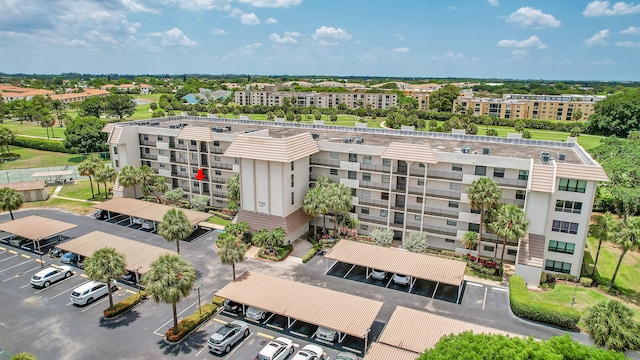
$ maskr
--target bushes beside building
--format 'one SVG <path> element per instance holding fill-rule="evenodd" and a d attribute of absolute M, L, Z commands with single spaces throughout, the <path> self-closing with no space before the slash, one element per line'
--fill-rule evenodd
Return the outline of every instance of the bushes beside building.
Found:
<path fill-rule="evenodd" d="M 510 280 L 509 293 L 511 308 L 514 314 L 519 317 L 548 324 L 565 328 L 574 328 L 580 319 L 580 313 L 575 309 L 559 307 L 555 305 L 537 302 L 530 299 L 526 285 L 523 279 L 519 276 L 513 275 Z"/>

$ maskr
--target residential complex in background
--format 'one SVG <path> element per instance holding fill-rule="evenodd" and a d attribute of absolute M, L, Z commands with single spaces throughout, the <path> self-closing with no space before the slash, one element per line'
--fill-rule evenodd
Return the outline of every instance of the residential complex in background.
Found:
<path fill-rule="evenodd" d="M 302 211 L 305 193 L 318 177 L 324 175 L 352 189 L 353 201 L 351 215 L 360 221 L 360 232 L 366 234 L 379 227 L 393 230 L 399 246 L 410 232 L 425 232 L 431 247 L 467 253 L 461 244 L 462 235 L 468 231 L 480 232 L 480 214 L 470 208 L 467 190 L 474 180 L 486 176 L 495 180 L 502 189 L 502 202 L 516 204 L 524 209 L 531 223 L 528 235 L 519 241 L 507 241 L 504 258 L 516 262 L 516 272 L 531 285 L 537 285 L 542 271 L 564 273 L 579 276 L 597 182 L 609 180 L 604 171 L 574 140 L 559 142 L 453 134 L 342 127 L 325 126 L 320 122 L 306 124 L 179 116 L 142 121 L 108 124 L 103 130 L 107 132 L 113 166 L 118 171 L 125 165 L 148 165 L 158 174 L 165 177 L 171 188 L 184 188 L 187 199 L 194 195 L 210 196 L 212 206 L 223 207 L 227 204 L 226 179 L 239 172 L 242 198 L 238 220 L 247 222 L 253 231 L 281 226 L 286 232 L 288 241 L 294 240 L 309 230 L 309 224 L 323 225 L 323 217 L 311 218 Z M 493 234 L 483 233 L 480 255 L 490 257 L 502 254 L 502 241 Z M 115 183 L 114 196 L 133 196 L 133 190 Z M 195 178 L 200 168 L 205 177 L 201 182 Z M 333 228 L 334 224 L 329 221 L 324 225 Z"/>
<path fill-rule="evenodd" d="M 65 103 L 80 101 L 93 96 L 106 96 L 111 93 L 107 91 L 98 89 L 86 88 L 81 92 L 69 92 L 62 94 L 57 94 L 51 90 L 37 89 L 13 86 L 11 85 L 0 85 L 0 94 L 5 102 L 17 100 L 31 100 L 34 96 L 39 95 L 51 98 L 53 100 L 59 100 Z"/>
<path fill-rule="evenodd" d="M 391 93 L 333 92 L 322 93 L 316 92 L 292 92 L 270 91 L 257 91 L 245 90 L 245 91 L 235 91 L 235 103 L 239 105 L 283 106 L 286 97 L 287 99 L 296 98 L 296 106 L 303 107 L 313 106 L 319 108 L 338 108 L 339 104 L 343 103 L 349 108 L 367 107 L 368 103 L 372 108 L 381 109 L 388 109 L 397 105 L 397 93 Z"/>

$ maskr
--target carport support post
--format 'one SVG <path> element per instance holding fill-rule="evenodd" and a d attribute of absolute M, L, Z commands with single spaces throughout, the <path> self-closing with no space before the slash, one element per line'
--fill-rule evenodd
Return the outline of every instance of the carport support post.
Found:
<path fill-rule="evenodd" d="M 143 267 L 139 267 L 135 270 L 136 276 L 136 284 L 138 291 L 138 295 L 140 295 L 140 287 L 139 270 Z"/>
<path fill-rule="evenodd" d="M 458 292 L 456 304 L 460 301 L 459 300 L 461 294 L 462 286 L 464 284 L 460 284 L 458 287 Z"/>
<path fill-rule="evenodd" d="M 204 284 L 200 284 L 195 290 L 197 290 L 198 294 L 198 305 L 200 316 L 201 314 L 201 304 L 200 289 L 203 285 Z"/>
<path fill-rule="evenodd" d="M 437 281 L 436 286 L 432 295 L 432 298 L 434 298 L 439 285 L 439 281 L 438 283 Z"/>
<path fill-rule="evenodd" d="M 42 259 L 42 255 L 40 239 L 37 239 L 33 242 L 37 241 L 38 249 L 38 251 L 40 259 L 41 267 L 44 267 L 44 264 Z"/>

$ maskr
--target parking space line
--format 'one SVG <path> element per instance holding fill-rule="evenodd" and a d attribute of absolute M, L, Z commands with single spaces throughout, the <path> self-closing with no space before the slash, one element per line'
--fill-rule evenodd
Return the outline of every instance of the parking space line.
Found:
<path fill-rule="evenodd" d="M 8 258 L 1 260 L 0 261 L 1 262 L 9 260 L 14 258 L 18 256 L 19 255 L 16 255 L 12 256 Z"/>
<path fill-rule="evenodd" d="M 485 309 L 486 299 L 488 288 L 485 288 L 483 302 L 482 308 L 483 310 Z"/>
<path fill-rule="evenodd" d="M 80 274 L 80 276 L 88 279 L 89 277 L 85 274 L 81 273 L 83 274 Z"/>
<path fill-rule="evenodd" d="M 215 318 L 213 320 L 220 323 L 224 325 L 226 325 L 228 322 Z"/>
<path fill-rule="evenodd" d="M 471 282 L 467 281 L 467 285 L 479 287 L 483 287 L 483 285 L 481 284 Z"/>
<path fill-rule="evenodd" d="M 5 251 L 6 249 L 7 248 L 1 247 L 0 246 L 0 250 Z"/>
<path fill-rule="evenodd" d="M 78 287 L 89 282 L 90 281 L 86 281 L 86 282 L 74 286 L 54 296 L 49 298 L 49 300 L 51 300 L 59 296 L 69 292 Z M 38 293 L 45 290 L 46 289 L 42 289 L 35 293 Z M 54 286 L 58 284 L 55 284 L 51 286 Z M 49 288 L 51 288 L 50 286 Z"/>
<path fill-rule="evenodd" d="M 6 279 L 1 282 L 4 282 L 9 281 L 9 280 L 21 277 L 21 276 L 30 272 L 42 268 L 39 266 L 24 272 L 20 274 L 18 274 L 12 277 Z"/>
<path fill-rule="evenodd" d="M 125 289 L 125 291 L 131 294 L 137 294 L 137 292 L 131 291 L 133 290 Z"/>
<path fill-rule="evenodd" d="M 259 332 L 258 331 L 257 335 L 268 339 L 273 340 L 274 338 L 273 336 Z"/>
<path fill-rule="evenodd" d="M 504 288 L 492 287 L 490 288 L 493 290 L 505 292 L 508 292 L 509 290 Z"/>
<path fill-rule="evenodd" d="M 11 250 L 7 251 L 12 254 L 17 254 L 17 251 Z"/>
<path fill-rule="evenodd" d="M 152 332 L 155 334 L 159 336 L 165 337 L 165 334 L 161 334 L 157 332 L 160 330 L 168 324 L 173 321 L 173 318 L 168 321 Z M 181 315 L 195 305 L 199 303 L 197 299 L 196 301 L 183 310 L 176 315 L 180 316 Z M 201 296 L 205 298 L 215 291 L 219 290 L 215 288 Z"/>
<path fill-rule="evenodd" d="M 8 252 L 4 249 L 6 248 L 0 248 L 2 251 L 0 251 L 0 255 L 1 254 Z"/>
<path fill-rule="evenodd" d="M 34 261 L 39 263 L 44 264 L 45 262 L 44 260 L 36 259 L 34 259 Z M 54 266 L 53 264 L 52 266 Z"/>
<path fill-rule="evenodd" d="M 31 258 L 29 255 L 21 254 L 22 257 L 29 259 Z"/>
<path fill-rule="evenodd" d="M 16 265 L 10 267 L 2 270 L 0 270 L 0 273 L 10 270 L 14 268 L 22 265 L 28 262 L 31 262 L 31 260 L 26 260 L 28 261 L 25 261 Z"/>

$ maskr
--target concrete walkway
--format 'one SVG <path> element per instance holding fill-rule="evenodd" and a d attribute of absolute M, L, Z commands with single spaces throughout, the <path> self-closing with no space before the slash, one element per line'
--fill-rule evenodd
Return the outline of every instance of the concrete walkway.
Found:
<path fill-rule="evenodd" d="M 95 204 L 99 204 L 101 202 L 95 201 L 85 200 L 67 197 L 61 196 L 58 195 L 63 187 L 62 185 L 56 187 L 56 189 L 53 194 L 51 194 L 50 198 L 57 198 L 72 201 L 83 202 Z"/>

